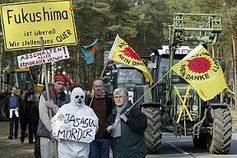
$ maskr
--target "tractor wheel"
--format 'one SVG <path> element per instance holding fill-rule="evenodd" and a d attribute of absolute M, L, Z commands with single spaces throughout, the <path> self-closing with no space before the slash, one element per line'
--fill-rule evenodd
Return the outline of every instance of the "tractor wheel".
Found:
<path fill-rule="evenodd" d="M 8 116 L 9 110 L 7 102 L 7 98 L 5 97 L 1 97 L 0 100 L 0 120 L 6 121 L 7 119 L 8 121 Z"/>
<path fill-rule="evenodd" d="M 211 153 L 220 154 L 228 153 L 230 149 L 231 145 L 232 129 L 232 123 L 231 114 L 228 108 L 220 109 L 222 108 L 212 109 L 213 125 L 213 132 L 212 139 L 209 150 Z"/>
<path fill-rule="evenodd" d="M 157 153 L 161 146 L 162 136 L 162 126 L 161 113 L 158 107 L 143 107 L 142 110 L 145 115 L 146 115 L 147 119 L 147 128 L 145 132 L 145 139 L 147 148 L 149 153 Z"/>
<path fill-rule="evenodd" d="M 195 148 L 197 148 L 202 149 L 207 148 L 207 142 L 208 134 L 202 133 L 198 136 L 200 137 L 196 136 L 194 136 L 193 139 L 193 143 Z"/>

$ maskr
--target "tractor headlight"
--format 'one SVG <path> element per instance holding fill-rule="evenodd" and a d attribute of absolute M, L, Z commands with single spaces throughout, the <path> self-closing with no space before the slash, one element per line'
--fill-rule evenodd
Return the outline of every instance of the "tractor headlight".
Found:
<path fill-rule="evenodd" d="M 192 107 L 192 111 L 198 111 L 198 106 L 197 105 L 193 105 Z"/>

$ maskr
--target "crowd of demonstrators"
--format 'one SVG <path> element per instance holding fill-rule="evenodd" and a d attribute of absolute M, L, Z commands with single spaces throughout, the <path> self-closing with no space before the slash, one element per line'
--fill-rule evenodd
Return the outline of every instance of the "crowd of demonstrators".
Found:
<path fill-rule="evenodd" d="M 71 81 L 65 74 L 55 74 L 53 78 L 54 82 L 48 92 L 44 91 L 40 94 L 38 102 L 36 99 L 35 94 L 33 89 L 28 89 L 24 94 L 23 98 L 24 102 L 21 105 L 21 97 L 16 94 L 16 87 L 12 88 L 9 98 L 10 120 L 9 139 L 13 139 L 13 125 L 15 122 L 15 130 L 14 137 L 17 138 L 18 124 L 19 115 L 21 120 L 21 143 L 25 141 L 26 130 L 28 125 L 29 139 L 29 143 L 33 143 L 33 136 L 39 138 L 39 148 L 35 149 L 35 157 L 46 158 L 65 158 L 69 157 L 96 158 L 109 158 L 110 147 L 113 153 L 113 158 L 134 158 L 132 157 L 143 158 L 146 156 L 146 148 L 144 134 L 147 124 L 146 116 L 141 112 L 139 108 L 135 106 L 131 108 L 131 104 L 128 100 L 128 93 L 126 88 L 116 88 L 113 93 L 113 98 L 109 98 L 105 89 L 102 79 L 95 79 L 92 86 L 92 95 L 86 96 L 85 92 L 81 84 L 76 84 L 71 93 L 65 93 L 65 88 L 67 85 L 71 85 Z M 40 150 L 38 154 L 36 150 Z"/>
<path fill-rule="evenodd" d="M 87 105 L 91 105 L 91 107 L 94 111 L 99 119 L 99 129 L 96 135 L 96 139 L 90 144 L 90 153 L 89 157 L 92 158 L 109 158 L 109 149 L 110 145 L 109 140 L 109 136 L 107 132 L 106 131 L 106 120 L 107 118 L 111 113 L 113 105 L 112 103 L 112 99 L 108 97 L 104 87 L 103 81 L 100 79 L 96 79 L 93 83 L 93 96 L 87 100 Z"/>
<path fill-rule="evenodd" d="M 113 95 L 115 106 L 116 107 L 112 110 L 112 114 L 108 117 L 107 121 L 108 125 L 107 130 L 111 135 L 112 136 L 111 143 L 111 147 L 113 154 L 113 158 L 145 158 L 146 154 L 146 147 L 145 143 L 144 132 L 147 126 L 147 120 L 145 114 L 142 113 L 139 108 L 135 107 L 134 107 L 125 115 L 124 113 L 131 107 L 131 103 L 128 100 L 128 93 L 126 89 L 124 88 L 118 88 L 114 90 Z"/>
<path fill-rule="evenodd" d="M 40 150 L 41 158 L 56 158 L 57 156 L 57 143 L 54 138 L 52 134 L 51 119 L 53 116 L 61 106 L 70 102 L 70 96 L 64 93 L 64 88 L 68 81 L 69 83 L 70 81 L 66 75 L 62 74 L 55 74 L 54 77 L 54 82 L 53 86 L 50 87 L 49 94 L 49 99 L 46 91 L 42 92 L 42 93 L 39 99 L 39 121 L 37 134 L 40 138 Z"/>
<path fill-rule="evenodd" d="M 55 116 L 51 119 L 53 132 L 54 137 L 59 140 L 58 145 L 58 158 L 88 158 L 90 149 L 90 142 L 93 141 L 97 130 L 98 130 L 98 119 L 96 115 L 93 110 L 88 106 L 86 106 L 85 101 L 85 92 L 79 87 L 77 87 L 72 90 L 70 103 L 63 105 L 58 111 Z"/>
<path fill-rule="evenodd" d="M 28 133 L 29 143 L 33 143 L 33 134 L 35 139 L 36 139 L 37 130 L 38 122 L 38 107 L 35 98 L 34 88 L 29 88 L 22 96 L 23 101 L 19 109 L 20 118 L 21 132 L 21 137 L 20 139 L 23 144 L 26 136 L 26 130 L 28 126 Z"/>
<path fill-rule="evenodd" d="M 10 96 L 9 97 L 9 120 L 10 124 L 9 129 L 9 134 L 8 139 L 12 140 L 13 138 L 13 129 L 14 131 L 14 137 L 16 140 L 18 136 L 19 120 L 19 107 L 21 102 L 21 98 L 18 94 L 17 96 L 16 89 L 17 91 L 16 87 L 12 87 Z M 15 124 L 15 129 L 14 127 Z"/>

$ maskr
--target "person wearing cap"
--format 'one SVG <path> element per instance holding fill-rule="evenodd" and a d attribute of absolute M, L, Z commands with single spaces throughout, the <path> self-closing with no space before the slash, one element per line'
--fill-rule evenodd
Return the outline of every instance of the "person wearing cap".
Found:
<path fill-rule="evenodd" d="M 71 84 L 71 83 L 70 79 L 65 75 L 60 73 L 54 75 L 54 84 L 50 87 L 49 94 L 49 98 L 47 98 L 47 93 L 46 91 L 42 92 L 42 93 L 39 99 L 39 122 L 38 127 L 37 134 L 40 138 L 40 150 L 41 158 L 56 158 L 57 156 L 57 144 L 52 134 L 51 121 L 50 121 L 53 116 L 58 110 L 61 106 L 70 102 L 70 96 L 67 94 L 65 94 L 64 89 L 67 84 Z"/>

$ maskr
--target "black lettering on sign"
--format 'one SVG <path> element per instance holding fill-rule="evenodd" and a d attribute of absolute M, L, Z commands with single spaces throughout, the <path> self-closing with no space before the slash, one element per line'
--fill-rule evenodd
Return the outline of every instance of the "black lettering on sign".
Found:
<path fill-rule="evenodd" d="M 82 117 L 78 118 L 72 114 L 65 114 L 65 118 L 64 122 L 65 124 L 69 124 L 69 123 L 73 125 L 74 128 L 75 126 L 75 128 L 80 126 L 80 127 L 84 128 L 91 127 L 95 127 L 95 123 L 93 119 L 89 118 L 86 118 Z"/>
<path fill-rule="evenodd" d="M 57 134 L 57 137 L 61 139 L 65 139 L 70 140 L 79 141 L 83 138 L 87 140 L 90 139 L 92 139 L 93 135 L 92 134 L 92 129 L 90 128 L 71 128 L 73 129 L 65 130 L 67 129 L 63 130 L 59 130 Z"/>
<path fill-rule="evenodd" d="M 68 10 L 52 10 L 52 8 L 42 7 L 42 9 L 41 10 L 37 10 L 34 12 L 26 12 L 28 11 L 23 9 L 25 8 L 21 8 L 21 12 L 18 14 L 14 14 L 14 10 L 11 9 L 7 10 L 7 20 L 9 25 L 12 24 L 18 24 L 31 23 L 35 23 L 43 21 L 58 21 L 67 20 L 69 19 L 68 15 L 70 14 L 66 11 Z"/>

